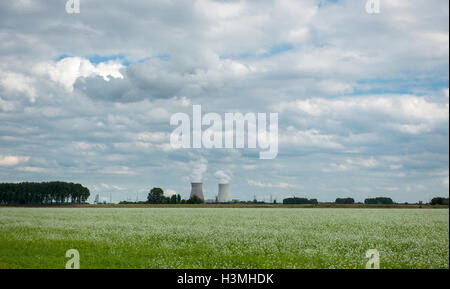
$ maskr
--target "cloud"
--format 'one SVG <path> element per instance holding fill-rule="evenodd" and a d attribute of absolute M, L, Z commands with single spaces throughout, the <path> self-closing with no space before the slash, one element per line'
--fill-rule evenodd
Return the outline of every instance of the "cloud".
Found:
<path fill-rule="evenodd" d="M 167 196 L 172 196 L 177 194 L 178 193 L 174 190 L 168 189 L 164 191 L 164 194 Z"/>
<path fill-rule="evenodd" d="M 112 166 L 108 167 L 106 167 L 100 171 L 105 174 L 120 175 L 131 175 L 135 173 L 129 168 L 125 166 Z"/>
<path fill-rule="evenodd" d="M 404 166 L 400 164 L 396 165 L 394 164 L 392 165 L 391 165 L 388 167 L 392 170 L 397 170 L 402 168 Z"/>
<path fill-rule="evenodd" d="M 112 188 L 119 191 L 123 191 L 127 189 L 127 188 L 116 185 L 112 185 Z"/>
<path fill-rule="evenodd" d="M 94 74 L 90 72 L 82 75 L 77 74 L 72 77 L 68 84 L 70 86 L 74 83 L 73 79 L 80 77 L 79 81 L 75 82 L 75 87 L 81 92 L 94 99 L 99 99 L 111 101 L 128 102 L 132 102 L 139 101 L 143 99 L 155 99 L 179 97 L 187 94 L 193 96 L 201 95 L 213 89 L 218 89 L 224 87 L 230 82 L 237 81 L 251 73 L 255 69 L 250 66 L 228 59 L 220 59 L 217 55 L 213 55 L 211 62 L 207 67 L 191 70 L 186 67 L 176 65 L 175 61 L 169 60 L 152 59 L 130 65 L 115 74 L 123 73 L 123 77 L 117 77 L 114 79 L 105 79 L 106 72 L 98 73 Z M 102 77 L 92 77 L 96 75 L 104 76 Z"/>
<path fill-rule="evenodd" d="M 36 90 L 34 86 L 34 80 L 31 78 L 22 74 L 11 72 L 4 72 L 0 70 L 0 87 L 3 87 L 7 93 L 22 93 L 26 95 L 32 103 L 35 101 L 36 95 Z"/>
<path fill-rule="evenodd" d="M 292 123 L 285 131 L 280 133 L 280 140 L 285 143 L 297 144 L 301 146 L 313 146 L 318 148 L 339 149 L 348 151 L 352 146 L 359 145 L 358 151 L 364 148 L 360 145 L 371 146 L 377 143 L 385 143 L 388 138 L 400 142 L 405 141 L 404 135 L 417 136 L 421 137 L 427 134 L 446 134 L 444 127 L 448 124 L 449 107 L 448 103 L 435 102 L 428 98 L 410 95 L 356 95 L 331 99 L 323 98 L 313 98 L 284 102 L 274 105 L 274 109 L 280 113 L 280 117 L 288 118 Z"/>
<path fill-rule="evenodd" d="M 28 162 L 28 160 L 31 158 L 27 156 L 22 156 L 4 155 L 0 155 L 0 166 L 13 166 L 17 165 L 21 163 Z"/>
<path fill-rule="evenodd" d="M 49 171 L 45 168 L 37 167 L 32 167 L 26 166 L 28 167 L 18 167 L 17 169 L 20 171 L 32 173 L 42 173 L 47 172 Z"/>
<path fill-rule="evenodd" d="M 120 71 L 123 67 L 123 65 L 116 61 L 112 61 L 102 62 L 96 65 L 91 63 L 89 60 L 82 57 L 67 57 L 55 62 L 45 62 L 36 64 L 33 69 L 37 75 L 48 76 L 53 81 L 61 85 L 69 92 L 73 91 L 73 86 L 77 79 L 81 77 L 85 78 L 90 77 L 101 76 L 104 81 L 108 81 L 113 78 L 124 78 Z"/>
<path fill-rule="evenodd" d="M 368 169 L 378 166 L 378 161 L 373 157 L 368 158 L 370 159 L 361 159 L 349 158 L 345 160 L 345 163 L 339 164 L 332 164 L 333 167 L 338 170 L 343 171 L 355 169 L 367 168 Z"/>
<path fill-rule="evenodd" d="M 220 184 L 229 184 L 231 180 L 231 175 L 222 170 L 218 170 L 214 175 L 218 180 Z"/>
<path fill-rule="evenodd" d="M 293 188 L 296 186 L 285 182 L 281 182 L 276 184 L 268 183 L 261 182 L 252 180 L 249 180 L 247 181 L 248 185 L 263 188 L 283 188 L 281 189 L 289 188 Z"/>
<path fill-rule="evenodd" d="M 448 113 L 449 109 L 448 104 L 441 105 L 437 103 L 432 103 L 421 97 L 409 95 L 392 95 L 388 96 L 382 95 L 377 96 L 361 96 L 349 97 L 338 99 L 331 99 L 317 98 L 302 100 L 297 100 L 293 102 L 284 102 L 276 106 L 276 109 L 281 112 L 288 111 L 294 111 L 299 113 L 317 117 L 326 116 L 346 118 L 347 117 L 361 117 L 364 115 L 382 115 L 394 120 L 414 121 L 432 123 L 448 121 Z"/>
<path fill-rule="evenodd" d="M 304 131 L 298 131 L 293 126 L 289 126 L 286 131 L 280 137 L 280 142 L 285 143 L 291 145 L 311 147 L 317 148 L 340 149 L 344 147 L 337 142 L 333 140 L 334 136 L 321 134 L 318 130 L 312 129 Z"/>
<path fill-rule="evenodd" d="M 8 112 L 6 111 L 11 111 L 15 110 L 16 107 L 16 103 L 12 101 L 7 101 L 0 98 L 0 109 L 3 111 Z"/>
<path fill-rule="evenodd" d="M 206 171 L 208 166 L 208 161 L 204 158 L 201 158 L 194 160 L 191 162 L 192 168 L 190 179 L 191 182 L 196 183 L 201 183 L 203 180 L 203 175 Z"/>

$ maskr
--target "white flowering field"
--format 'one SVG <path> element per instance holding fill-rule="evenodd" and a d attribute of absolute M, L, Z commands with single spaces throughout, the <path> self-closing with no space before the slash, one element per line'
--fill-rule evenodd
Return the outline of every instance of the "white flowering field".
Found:
<path fill-rule="evenodd" d="M 368 260 L 365 254 L 368 249 L 377 249 L 380 255 L 380 268 L 449 268 L 449 209 L 315 209 L 199 208 L 4 208 L 0 208 L 0 268 L 64 268 L 68 259 L 64 256 L 68 249 L 76 249 L 80 252 L 80 268 L 364 268 Z"/>

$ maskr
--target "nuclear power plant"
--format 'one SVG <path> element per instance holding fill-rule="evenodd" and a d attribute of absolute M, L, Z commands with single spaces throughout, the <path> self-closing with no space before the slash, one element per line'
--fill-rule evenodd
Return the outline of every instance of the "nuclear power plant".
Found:
<path fill-rule="evenodd" d="M 218 194 L 215 200 L 205 200 L 208 202 L 213 202 L 224 203 L 231 202 L 230 184 L 223 184 L 219 183 L 218 188 Z M 192 198 L 194 195 L 205 201 L 203 193 L 203 183 L 199 182 L 192 182 L 191 185 L 191 192 L 190 197 Z"/>
<path fill-rule="evenodd" d="M 218 191 L 218 195 L 217 200 L 219 203 L 226 202 L 231 202 L 230 184 L 219 184 Z"/>
<path fill-rule="evenodd" d="M 191 192 L 190 197 L 192 198 L 194 195 L 198 197 L 203 200 L 204 200 L 202 185 L 202 183 L 191 183 Z"/>

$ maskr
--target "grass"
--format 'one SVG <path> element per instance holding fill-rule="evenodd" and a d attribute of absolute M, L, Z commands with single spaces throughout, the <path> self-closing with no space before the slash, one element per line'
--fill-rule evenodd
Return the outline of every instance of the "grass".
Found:
<path fill-rule="evenodd" d="M 205 208 L 0 208 L 0 268 L 64 268 L 66 263 L 65 252 L 72 248 L 79 250 L 81 268 L 364 268 L 367 260 L 364 253 L 369 249 L 377 249 L 380 253 L 380 268 L 449 268 L 449 209 L 326 209 L 309 209 Z"/>

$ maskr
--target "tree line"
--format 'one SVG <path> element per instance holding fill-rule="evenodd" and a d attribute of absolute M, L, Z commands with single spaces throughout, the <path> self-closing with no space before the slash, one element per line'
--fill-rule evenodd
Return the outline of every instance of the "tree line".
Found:
<path fill-rule="evenodd" d="M 311 199 L 303 198 L 292 197 L 283 199 L 283 204 L 318 204 L 317 199 Z M 367 198 L 364 200 L 364 204 L 370 204 L 387 205 L 396 204 L 391 198 L 387 197 L 376 197 L 374 198 Z M 430 205 L 449 205 L 449 198 L 436 197 L 431 200 Z M 337 204 L 355 204 L 355 199 L 348 197 L 346 198 L 337 198 L 334 203 Z"/>
<path fill-rule="evenodd" d="M 0 204 L 12 205 L 17 204 L 23 205 L 24 204 L 54 204 L 77 203 L 85 203 L 90 195 L 89 189 L 79 184 L 63 182 L 44 182 L 40 183 L 28 182 L 23 182 L 21 183 L 0 183 Z"/>
<path fill-rule="evenodd" d="M 309 199 L 305 198 L 289 197 L 291 198 L 287 198 L 283 199 L 283 204 L 318 204 L 318 203 L 317 199 Z"/>
<path fill-rule="evenodd" d="M 283 199 L 283 204 L 318 204 L 318 203 L 317 199 L 309 199 L 305 198 L 289 197 L 291 198 L 287 198 Z M 385 197 L 378 197 L 374 198 L 368 198 L 364 200 L 365 205 L 366 204 L 394 204 L 393 200 L 391 198 Z M 355 200 L 352 198 L 337 198 L 335 201 L 336 204 L 354 204 Z"/>
<path fill-rule="evenodd" d="M 204 203 L 203 200 L 194 195 L 194 196 L 187 200 L 182 199 L 179 194 L 175 194 L 169 197 L 164 195 L 164 191 L 160 188 L 154 187 L 156 188 L 151 189 L 148 195 L 146 203 L 155 204 L 195 204 Z M 318 200 L 314 198 L 313 199 L 293 197 L 283 199 L 283 204 L 319 204 Z M 389 197 L 376 197 L 374 198 L 367 198 L 364 200 L 364 204 L 391 205 L 396 203 Z M 436 197 L 431 200 L 431 205 L 449 205 L 449 199 L 447 198 Z M 355 199 L 348 197 L 346 198 L 338 198 L 335 200 L 335 204 L 355 204 Z M 251 203 L 251 201 L 247 202 L 239 202 L 242 203 Z M 258 203 L 255 198 L 254 203 Z"/>
<path fill-rule="evenodd" d="M 161 188 L 153 187 L 155 188 L 151 189 L 148 195 L 147 199 L 147 203 L 152 204 L 200 204 L 205 202 L 197 196 L 193 195 L 190 199 L 186 200 L 180 198 L 182 197 L 178 194 L 175 194 L 169 197 L 165 196 L 164 197 L 164 192 Z"/>
<path fill-rule="evenodd" d="M 447 205 L 448 207 L 449 203 L 449 198 L 437 197 L 436 197 L 431 200 L 431 205 Z"/>
<path fill-rule="evenodd" d="M 355 202 L 356 201 L 352 198 L 337 198 L 335 201 L 336 204 L 354 204 Z"/>
<path fill-rule="evenodd" d="M 375 198 L 368 198 L 364 200 L 364 203 L 367 204 L 394 204 L 393 200 L 391 198 L 387 197 L 377 197 Z"/>

